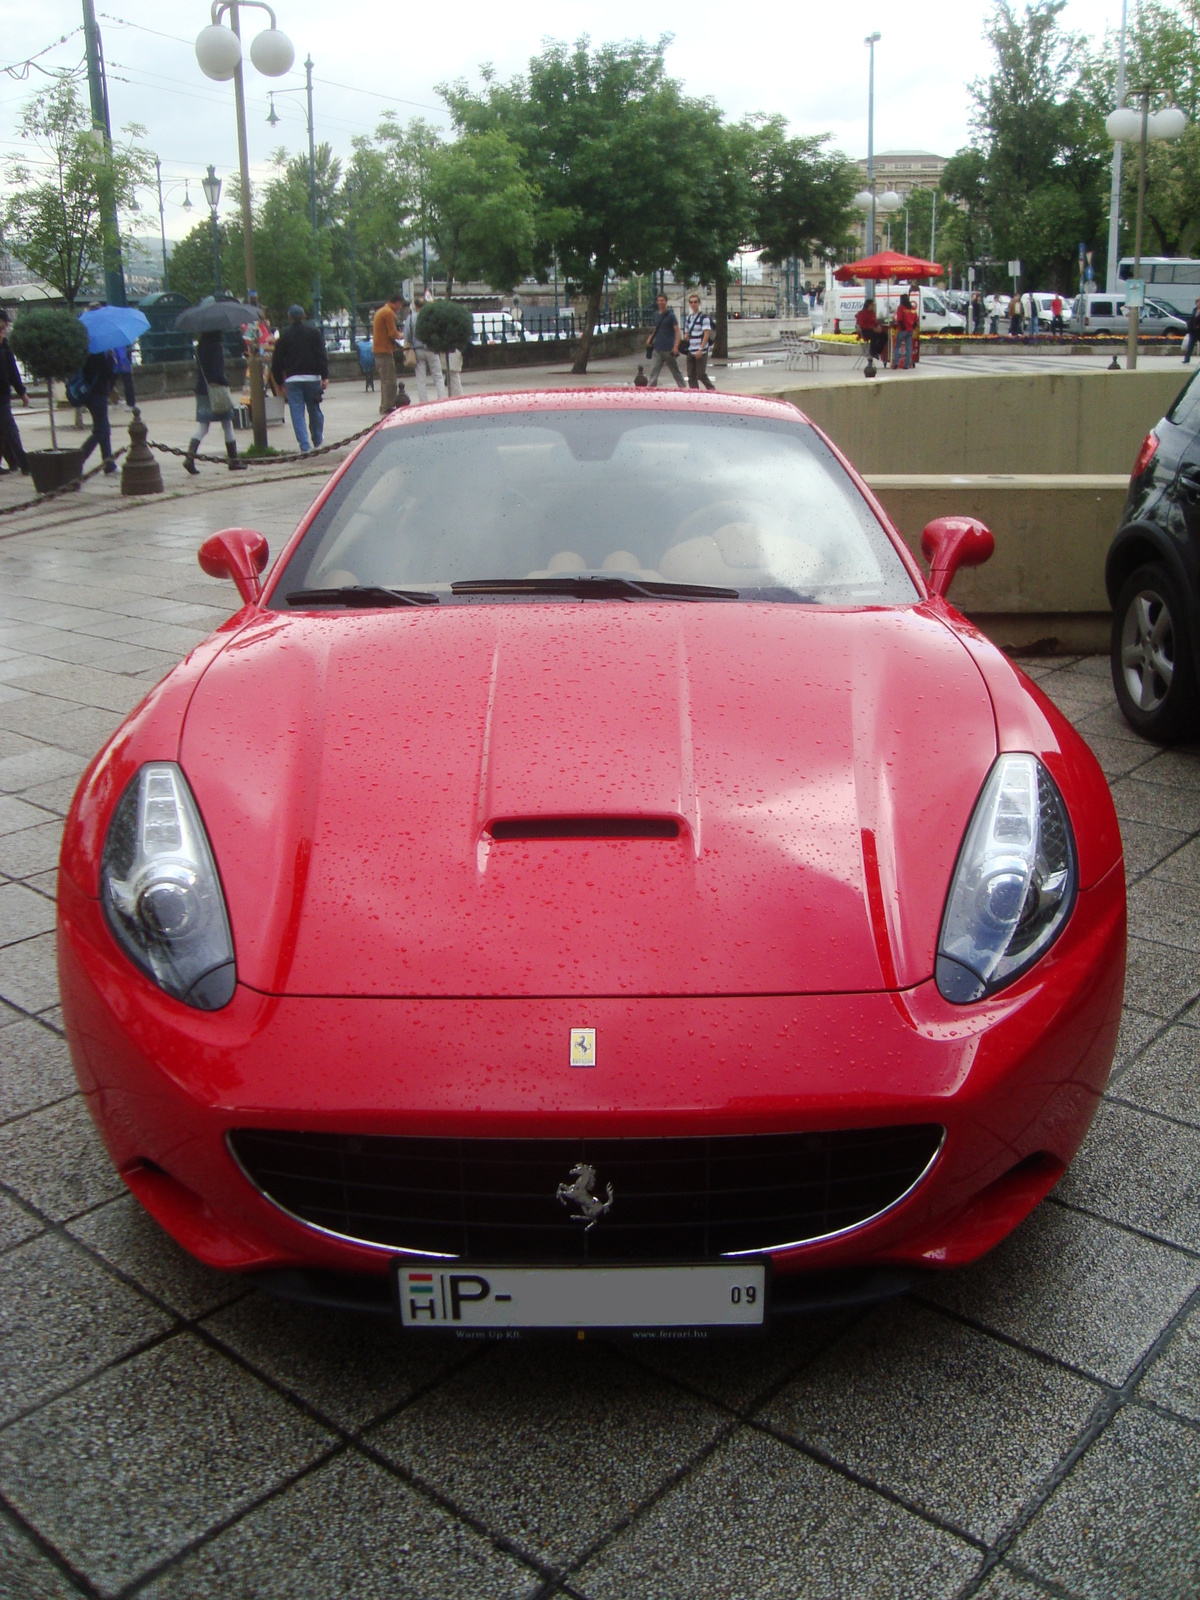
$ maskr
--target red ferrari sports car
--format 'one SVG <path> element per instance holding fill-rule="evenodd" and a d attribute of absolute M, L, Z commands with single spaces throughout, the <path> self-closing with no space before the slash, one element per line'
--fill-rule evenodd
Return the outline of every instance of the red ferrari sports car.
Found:
<path fill-rule="evenodd" d="M 59 960 L 66 1025 L 80 1082 L 116 1167 L 140 1202 L 195 1256 L 298 1297 L 379 1309 L 410 1329 L 488 1339 L 531 1329 L 628 1329 L 653 1338 L 759 1326 L 776 1310 L 883 1295 L 987 1252 L 1055 1185 L 1086 1131 L 1112 1062 L 1123 987 L 1125 896 L 1117 819 L 1098 763 L 1053 705 L 944 598 L 957 566 L 987 559 L 993 538 L 979 523 L 947 517 L 925 529 L 926 579 L 869 490 L 829 440 L 789 404 L 719 396 L 608 391 L 473 398 L 396 413 L 369 436 L 324 488 L 265 581 L 266 541 L 245 528 L 214 535 L 199 553 L 205 572 L 234 579 L 243 607 L 154 689 L 87 769 L 67 823 L 59 880 Z"/>

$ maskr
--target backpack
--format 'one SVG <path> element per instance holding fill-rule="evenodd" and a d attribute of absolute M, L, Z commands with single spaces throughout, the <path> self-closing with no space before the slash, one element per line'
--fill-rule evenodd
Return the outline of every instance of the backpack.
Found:
<path fill-rule="evenodd" d="M 66 381 L 66 395 L 68 400 L 73 406 L 80 407 L 84 406 L 91 396 L 93 385 L 85 378 L 82 369 Z"/>

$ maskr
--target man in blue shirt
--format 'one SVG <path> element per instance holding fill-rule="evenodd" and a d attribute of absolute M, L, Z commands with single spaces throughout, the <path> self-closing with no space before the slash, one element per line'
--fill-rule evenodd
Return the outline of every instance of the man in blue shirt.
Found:
<path fill-rule="evenodd" d="M 670 307 L 665 293 L 657 296 L 658 315 L 651 338 L 646 347 L 646 354 L 653 357 L 649 378 L 649 386 L 657 387 L 658 379 L 664 365 L 669 368 L 678 387 L 682 389 L 686 386 L 677 361 L 681 330 L 674 311 Z"/>

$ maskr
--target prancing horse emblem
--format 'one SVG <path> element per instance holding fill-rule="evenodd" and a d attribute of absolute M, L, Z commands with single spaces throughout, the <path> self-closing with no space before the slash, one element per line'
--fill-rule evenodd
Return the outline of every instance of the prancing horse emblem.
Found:
<path fill-rule="evenodd" d="M 559 1183 L 555 1196 L 564 1206 L 571 1202 L 580 1208 L 578 1214 L 573 1214 L 571 1220 L 585 1222 L 585 1232 L 590 1231 L 597 1221 L 611 1209 L 614 1199 L 614 1192 L 611 1182 L 607 1184 L 607 1199 L 603 1201 L 591 1192 L 596 1182 L 596 1171 L 590 1164 L 580 1163 L 572 1168 L 570 1174 L 571 1183 Z"/>

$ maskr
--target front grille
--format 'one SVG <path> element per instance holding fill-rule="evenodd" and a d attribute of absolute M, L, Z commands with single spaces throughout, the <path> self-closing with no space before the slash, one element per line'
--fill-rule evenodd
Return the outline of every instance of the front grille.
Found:
<path fill-rule="evenodd" d="M 492 1262 L 703 1260 L 820 1238 L 860 1224 L 894 1204 L 917 1182 L 940 1148 L 944 1130 L 936 1124 L 869 1129 L 747 1136 L 626 1139 L 477 1139 L 386 1137 L 242 1129 L 229 1133 L 230 1148 L 251 1180 L 273 1203 L 305 1222 L 352 1239 L 403 1249 Z M 614 1203 L 592 1228 L 573 1218 L 578 1208 L 555 1198 L 574 1166 L 584 1163 L 596 1170 L 591 1192 L 604 1200 L 611 1183 Z"/>

